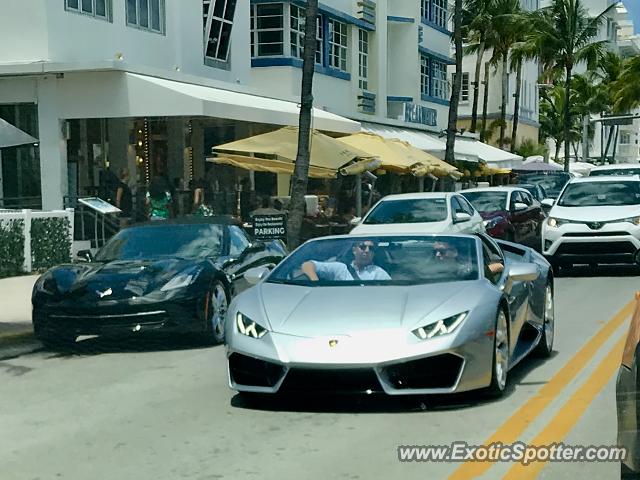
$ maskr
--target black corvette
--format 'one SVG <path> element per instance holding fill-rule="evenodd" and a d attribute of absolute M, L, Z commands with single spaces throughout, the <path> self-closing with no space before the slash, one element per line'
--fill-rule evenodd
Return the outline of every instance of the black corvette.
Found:
<path fill-rule="evenodd" d="M 93 258 L 86 251 L 84 262 L 57 266 L 43 274 L 34 285 L 32 297 L 34 330 L 36 337 L 46 345 L 57 346 L 72 344 L 79 335 L 102 335 L 156 331 L 182 333 L 199 332 L 212 342 L 222 342 L 224 338 L 224 316 L 231 297 L 249 286 L 243 275 L 249 268 L 265 265 L 274 266 L 287 255 L 284 245 L 278 241 L 265 243 L 252 240 L 237 223 L 224 217 L 205 217 L 166 221 L 160 221 L 124 229 L 112 238 Z"/>

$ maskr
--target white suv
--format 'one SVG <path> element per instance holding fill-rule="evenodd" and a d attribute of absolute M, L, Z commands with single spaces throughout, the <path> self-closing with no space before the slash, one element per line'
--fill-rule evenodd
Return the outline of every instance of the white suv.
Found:
<path fill-rule="evenodd" d="M 640 176 L 603 176 L 572 179 L 564 188 L 551 210 L 542 228 L 542 241 L 543 253 L 553 266 L 570 266 L 574 264 L 623 263 L 640 263 Z"/>
<path fill-rule="evenodd" d="M 386 196 L 375 205 L 362 220 L 358 218 L 353 221 L 357 226 L 350 232 L 354 234 L 383 234 L 399 232 L 406 233 L 475 233 L 486 232 L 483 219 L 473 206 L 461 195 L 451 192 L 441 192 L 437 193 L 416 193 L 393 195 Z"/>

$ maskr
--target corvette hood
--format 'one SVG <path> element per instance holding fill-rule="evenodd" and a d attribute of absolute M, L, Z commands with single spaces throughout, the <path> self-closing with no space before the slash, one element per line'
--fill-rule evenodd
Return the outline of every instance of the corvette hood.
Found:
<path fill-rule="evenodd" d="M 187 260 L 171 259 L 161 260 L 117 261 L 102 263 L 96 263 L 65 265 L 54 268 L 45 274 L 45 282 L 54 287 L 58 293 L 68 298 L 74 298 L 81 299 L 85 297 L 98 298 L 101 292 L 110 291 L 108 300 L 115 300 L 145 295 L 160 288 L 177 274 L 198 264 Z"/>
<path fill-rule="evenodd" d="M 260 284 L 260 293 L 267 317 L 273 331 L 286 334 L 304 337 L 313 337 L 327 335 L 349 335 L 374 330 L 385 330 L 420 326 L 422 320 L 430 314 L 441 315 L 445 318 L 469 309 L 471 305 L 467 293 L 478 282 L 472 281 L 413 286 L 374 286 L 314 287 L 294 286 L 266 283 Z"/>
<path fill-rule="evenodd" d="M 631 217 L 640 216 L 640 206 L 636 205 L 631 205 L 627 206 L 600 206 L 578 207 L 570 207 L 554 206 L 550 212 L 549 216 L 563 219 L 589 222 L 618 220 Z"/>

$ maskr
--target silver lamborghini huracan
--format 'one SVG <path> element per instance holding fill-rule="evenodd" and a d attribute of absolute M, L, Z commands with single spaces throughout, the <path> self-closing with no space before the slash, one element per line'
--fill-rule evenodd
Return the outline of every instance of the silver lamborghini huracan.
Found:
<path fill-rule="evenodd" d="M 384 393 L 392 395 L 450 393 L 484 388 L 497 395 L 504 391 L 509 370 L 532 351 L 545 357 L 551 355 L 554 331 L 553 275 L 548 262 L 532 249 L 508 242 L 497 242 L 485 235 L 453 235 L 396 234 L 379 236 L 352 235 L 320 238 L 303 244 L 272 271 L 262 267 L 246 271 L 245 278 L 256 285 L 235 298 L 228 310 L 225 325 L 230 388 L 241 392 L 268 393 L 321 392 L 328 393 Z"/>

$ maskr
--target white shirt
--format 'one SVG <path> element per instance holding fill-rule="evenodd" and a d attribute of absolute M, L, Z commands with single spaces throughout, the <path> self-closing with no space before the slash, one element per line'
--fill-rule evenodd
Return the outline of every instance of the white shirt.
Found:
<path fill-rule="evenodd" d="M 340 281 L 350 281 L 359 280 L 354 278 L 345 264 L 340 262 L 322 262 L 312 261 L 315 267 L 318 277 L 325 280 Z M 372 264 L 364 267 L 359 271 L 352 262 L 352 267 L 357 274 L 360 280 L 390 280 L 391 278 L 387 272 L 379 266 Z"/>

